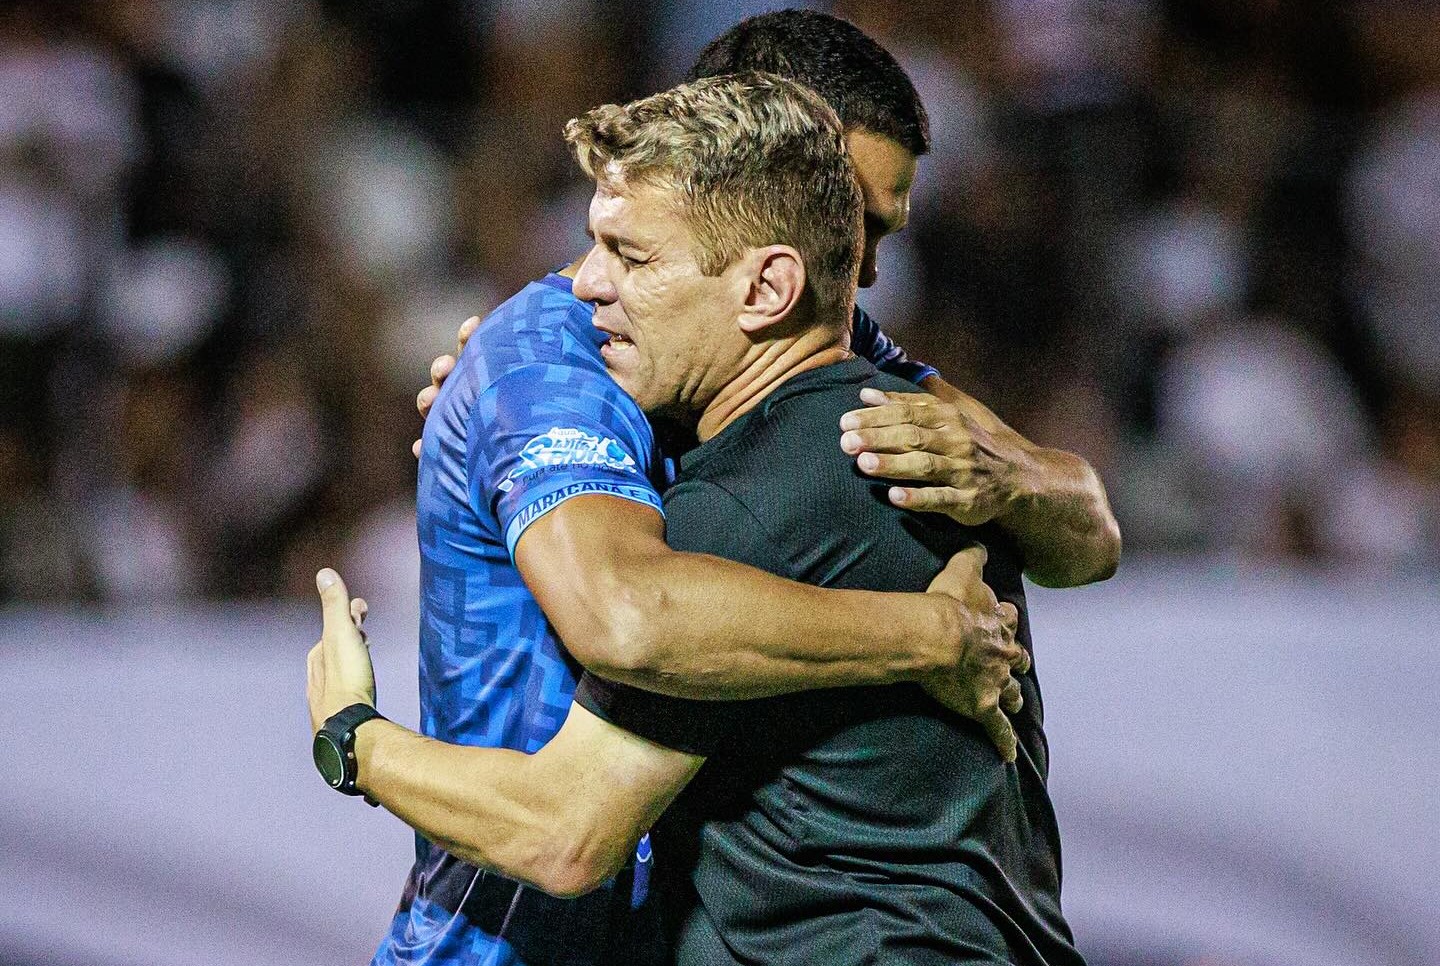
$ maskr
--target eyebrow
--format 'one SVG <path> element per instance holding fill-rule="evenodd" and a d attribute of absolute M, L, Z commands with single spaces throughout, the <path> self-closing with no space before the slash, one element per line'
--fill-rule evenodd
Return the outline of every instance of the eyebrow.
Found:
<path fill-rule="evenodd" d="M 653 252 L 652 248 L 637 241 L 632 238 L 611 234 L 607 235 L 602 243 L 598 240 L 592 228 L 587 223 L 586 234 L 595 244 L 602 244 L 608 249 L 620 255 L 622 249 L 627 249 L 632 252 L 638 253 L 643 257 L 649 257 Z"/>

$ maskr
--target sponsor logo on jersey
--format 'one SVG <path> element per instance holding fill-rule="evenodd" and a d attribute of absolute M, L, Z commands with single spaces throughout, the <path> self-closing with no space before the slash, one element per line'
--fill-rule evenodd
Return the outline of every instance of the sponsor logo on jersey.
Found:
<path fill-rule="evenodd" d="M 613 438 L 591 435 L 574 428 L 553 427 L 548 431 L 529 440 L 519 453 L 519 463 L 500 484 L 501 492 L 507 492 L 514 486 L 513 481 L 525 473 L 546 468 L 565 466 L 601 466 L 611 469 L 638 473 L 637 463 Z"/>

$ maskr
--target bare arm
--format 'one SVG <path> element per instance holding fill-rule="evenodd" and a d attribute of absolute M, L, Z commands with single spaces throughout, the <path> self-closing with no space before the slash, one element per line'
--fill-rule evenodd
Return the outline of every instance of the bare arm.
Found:
<path fill-rule="evenodd" d="M 357 731 L 358 787 L 410 826 L 458 857 L 561 896 L 580 895 L 597 887 L 619 870 L 640 839 L 694 775 L 704 759 L 654 744 L 595 717 L 579 705 L 573 705 L 562 729 L 535 755 L 503 749 L 466 747 L 438 742 L 387 721 L 368 722 Z"/>
<path fill-rule="evenodd" d="M 921 482 L 930 486 L 892 488 L 895 504 L 923 511 L 944 512 L 968 526 L 993 521 L 1015 538 L 1025 561 L 1026 575 L 1042 586 L 1069 587 L 1109 578 L 1118 566 L 1122 539 L 1100 478 L 1084 459 L 1070 452 L 1037 446 L 1005 424 L 984 405 L 934 375 L 922 382 L 927 393 L 880 393 L 866 389 L 861 397 L 874 407 L 850 412 L 842 420 L 842 448 L 858 457 L 860 469 L 870 475 Z"/>
<path fill-rule="evenodd" d="M 931 396 L 954 409 L 949 419 L 924 427 L 913 421 L 909 409 L 897 413 L 882 404 L 878 415 L 873 413 L 841 428 L 860 433 L 842 446 L 853 456 L 868 452 L 881 458 L 875 468 L 862 467 L 867 473 L 937 485 L 897 489 L 897 504 L 920 510 L 948 513 L 964 524 L 994 520 L 1015 538 L 1025 559 L 1027 576 L 1042 586 L 1067 587 L 1108 579 L 1119 565 L 1121 536 L 1100 477 L 1084 459 L 1074 453 L 1037 446 L 1005 424 L 987 406 L 933 374 L 920 383 Z M 454 356 L 438 356 L 431 365 L 431 385 L 419 391 L 417 409 L 426 418 L 440 387 L 456 363 Z M 458 354 L 481 320 L 473 316 L 460 327 Z M 888 456 L 913 456 L 917 459 L 889 460 Z"/>
<path fill-rule="evenodd" d="M 662 516 L 647 506 L 606 496 L 583 496 L 569 500 L 531 525 L 517 543 L 516 561 L 523 578 L 572 654 L 595 674 L 651 691 L 691 698 L 751 698 L 814 688 L 888 683 L 960 674 L 966 651 L 978 645 L 999 665 L 1023 673 L 1029 662 L 1011 636 L 1009 612 L 999 607 L 979 577 L 986 557 L 980 548 L 960 558 L 932 586 L 951 587 L 947 593 L 903 594 L 824 589 L 795 582 L 719 558 L 675 551 L 664 544 Z M 957 710 L 975 718 L 977 709 Z M 1004 681 L 991 681 L 997 694 Z"/>
<path fill-rule="evenodd" d="M 532 756 L 513 750 L 452 745 L 429 739 L 387 720 L 371 720 L 356 730 L 357 787 L 422 834 L 462 858 L 558 895 L 578 895 L 597 887 L 616 872 L 632 852 L 640 835 L 649 828 L 699 768 L 703 759 L 657 745 L 603 721 L 575 704 L 561 729 L 543 749 Z M 375 704 L 374 678 L 369 653 L 357 624 L 364 612 L 364 601 L 351 601 L 345 583 L 331 570 L 317 574 L 325 629 L 307 658 L 307 695 L 313 733 L 332 715 L 354 703 Z"/>

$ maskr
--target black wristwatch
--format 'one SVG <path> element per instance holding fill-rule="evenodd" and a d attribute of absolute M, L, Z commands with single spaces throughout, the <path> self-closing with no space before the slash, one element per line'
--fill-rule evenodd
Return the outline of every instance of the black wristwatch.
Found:
<path fill-rule="evenodd" d="M 345 794 L 354 796 L 363 794 L 356 786 L 358 767 L 354 752 L 355 732 L 359 725 L 373 719 L 388 720 L 369 704 L 355 703 L 331 716 L 315 735 L 312 748 L 313 760 L 323 779 L 333 788 Z M 365 801 L 373 807 L 379 803 L 366 796 Z"/>

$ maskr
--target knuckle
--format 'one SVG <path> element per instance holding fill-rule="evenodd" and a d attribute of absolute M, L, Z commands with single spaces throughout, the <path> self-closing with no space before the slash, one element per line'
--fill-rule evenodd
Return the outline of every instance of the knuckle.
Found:
<path fill-rule="evenodd" d="M 952 490 L 948 488 L 926 488 L 917 492 L 923 494 L 928 505 L 934 507 L 950 507 L 954 505 L 955 496 Z"/>

